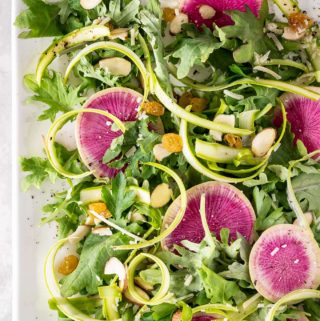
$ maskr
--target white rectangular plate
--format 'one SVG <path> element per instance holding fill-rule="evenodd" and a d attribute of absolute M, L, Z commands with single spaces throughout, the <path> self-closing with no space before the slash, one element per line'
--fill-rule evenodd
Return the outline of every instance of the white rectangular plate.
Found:
<path fill-rule="evenodd" d="M 57 320 L 56 312 L 49 310 L 47 303 L 49 297 L 44 283 L 43 272 L 43 263 L 47 253 L 55 238 L 55 226 L 44 226 L 40 228 L 41 208 L 44 203 L 50 200 L 54 187 L 49 185 L 43 186 L 41 191 L 33 190 L 27 193 L 22 193 L 20 187 L 21 176 L 18 164 L 19 156 L 41 155 L 43 146 L 42 137 L 48 129 L 50 123 L 36 121 L 40 111 L 35 107 L 25 102 L 29 94 L 22 85 L 23 76 L 27 73 L 34 73 L 37 60 L 40 54 L 50 42 L 50 39 L 17 40 L 18 31 L 13 28 L 12 34 L 13 54 L 12 62 L 13 68 L 13 146 L 13 180 L 14 184 L 13 195 L 13 239 L 14 261 L 14 283 L 13 288 L 14 292 L 13 305 L 13 321 L 19 321 L 23 320 L 30 321 L 46 321 Z M 316 21 L 320 21 L 320 0 L 300 0 L 301 6 L 310 12 Z M 24 8 L 21 0 L 13 0 L 12 14 L 13 18 Z"/>

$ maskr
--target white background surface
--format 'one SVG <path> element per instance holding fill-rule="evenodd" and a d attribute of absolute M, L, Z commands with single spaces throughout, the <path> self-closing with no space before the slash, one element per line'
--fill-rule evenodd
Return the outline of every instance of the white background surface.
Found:
<path fill-rule="evenodd" d="M 11 220 L 10 195 L 11 185 L 10 181 L 11 153 L 11 124 L 10 120 L 11 114 L 11 73 L 10 58 L 11 0 L 0 0 L 0 321 L 11 321 L 11 268 Z M 22 318 L 18 317 L 17 321 L 32 321 L 37 319 L 42 321 L 55 320 L 54 314 L 48 310 L 46 303 L 46 292 L 42 284 L 38 284 L 41 272 L 42 261 L 48 248 L 48 244 L 54 241 L 48 237 L 46 228 L 42 229 L 40 234 L 36 224 L 26 225 L 26 218 L 28 214 L 37 222 L 41 202 L 32 201 L 29 196 L 13 195 L 13 202 L 20 200 L 19 225 L 20 229 L 15 230 L 22 233 L 19 241 L 20 255 L 28 259 L 23 268 L 20 261 L 19 282 L 14 283 L 20 285 L 19 293 L 20 301 L 14 308 Z M 23 91 L 20 87 L 18 100 L 20 117 L 18 126 L 14 130 L 19 131 L 20 139 L 20 149 L 28 153 L 41 144 L 41 136 L 37 133 L 40 129 L 39 123 L 33 122 L 36 117 L 34 107 L 23 105 L 24 95 Z M 41 45 L 39 41 L 29 42 L 22 44 L 25 51 L 18 54 L 20 72 L 32 71 L 35 62 L 32 57 L 39 53 L 45 46 Z M 319 0 L 311 0 L 319 8 Z M 311 1 L 299 1 L 305 4 Z M 17 95 L 18 91 L 12 94 Z"/>
<path fill-rule="evenodd" d="M 11 211 L 10 200 L 11 182 L 10 178 L 11 168 L 11 89 L 11 72 L 10 57 L 11 17 L 11 0 L 0 1 L 0 321 L 11 321 L 11 229 Z"/>

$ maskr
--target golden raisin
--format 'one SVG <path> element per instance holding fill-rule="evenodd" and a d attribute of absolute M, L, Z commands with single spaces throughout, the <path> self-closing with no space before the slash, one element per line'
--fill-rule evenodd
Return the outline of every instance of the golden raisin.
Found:
<path fill-rule="evenodd" d="M 231 147 L 236 148 L 242 148 L 242 141 L 241 137 L 240 137 L 236 135 L 230 134 L 226 134 L 224 137 L 225 142 Z"/>
<path fill-rule="evenodd" d="M 183 144 L 182 139 L 178 134 L 170 133 L 163 135 L 162 140 L 163 147 L 168 151 L 173 153 L 180 152 L 181 152 L 183 148 Z"/>
<path fill-rule="evenodd" d="M 114 27 L 111 22 L 107 22 L 106 24 L 106 28 L 107 26 L 111 32 L 114 28 Z"/>
<path fill-rule="evenodd" d="M 70 256 L 66 256 L 63 261 L 60 265 L 58 269 L 58 272 L 64 275 L 68 275 L 74 271 L 78 265 L 79 261 L 79 259 L 77 256 L 73 255 L 68 255 Z"/>
<path fill-rule="evenodd" d="M 89 210 L 96 212 L 96 213 L 101 215 L 105 217 L 106 218 L 110 218 L 113 216 L 107 208 L 105 203 L 101 202 L 96 202 L 98 203 L 93 203 L 89 204 Z M 91 217 L 96 218 L 91 214 L 89 212 L 89 216 L 93 216 Z"/>
<path fill-rule="evenodd" d="M 291 14 L 288 19 L 290 25 L 294 30 L 299 32 L 299 31 L 307 29 L 312 26 L 313 22 L 313 21 L 310 17 L 305 14 L 301 12 L 297 12 Z"/>
<path fill-rule="evenodd" d="M 181 107 L 185 108 L 190 105 L 191 105 L 191 100 L 193 97 L 191 92 L 187 92 L 183 93 L 181 97 L 179 99 L 178 103 Z"/>
<path fill-rule="evenodd" d="M 192 111 L 197 112 L 201 112 L 206 109 L 208 101 L 206 99 L 202 98 L 199 98 L 195 97 L 191 99 Z"/>
<path fill-rule="evenodd" d="M 152 102 L 144 102 L 141 107 L 148 115 L 157 116 L 161 116 L 164 114 L 165 110 L 163 106 L 163 105 L 158 102 L 154 101 L 150 101 Z"/>
<path fill-rule="evenodd" d="M 175 14 L 175 10 L 171 8 L 166 7 L 166 8 L 163 9 L 163 20 L 167 22 L 171 22 L 175 17 L 176 16 Z"/>

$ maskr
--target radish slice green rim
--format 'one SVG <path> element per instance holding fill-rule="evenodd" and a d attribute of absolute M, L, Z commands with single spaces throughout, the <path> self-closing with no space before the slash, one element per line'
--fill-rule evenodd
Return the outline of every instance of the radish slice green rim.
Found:
<path fill-rule="evenodd" d="M 193 89 L 205 92 L 212 92 L 223 91 L 223 90 L 241 85 L 255 85 L 264 87 L 277 89 L 284 92 L 288 92 L 296 94 L 316 101 L 320 99 L 320 94 L 313 91 L 304 87 L 292 84 L 277 80 L 273 80 L 257 78 L 243 78 L 227 84 L 218 85 L 214 86 L 208 86 L 200 84 L 195 84 L 188 79 L 180 79 L 179 81 Z M 175 77 L 175 67 L 168 65 L 168 68 Z"/>
<path fill-rule="evenodd" d="M 100 25 L 93 25 L 78 29 L 77 29 L 54 41 L 41 55 L 37 65 L 36 74 L 36 82 L 40 85 L 44 72 L 54 59 L 65 50 L 85 43 L 90 41 L 94 41 L 100 38 L 105 37 L 110 35 L 110 30 L 108 27 Z"/>
<path fill-rule="evenodd" d="M 70 62 L 65 72 L 64 81 L 67 82 L 70 73 L 75 66 L 82 58 L 91 53 L 97 50 L 108 49 L 116 51 L 130 58 L 132 62 L 136 65 L 142 76 L 144 84 L 144 101 L 146 101 L 149 94 L 149 76 L 147 71 L 142 61 L 133 51 L 129 49 L 125 46 L 114 42 L 106 41 L 102 41 L 100 42 L 94 43 L 86 47 L 79 52 Z"/>
<path fill-rule="evenodd" d="M 304 228 L 307 231 L 314 237 L 313 233 L 310 226 L 298 201 L 295 194 L 292 184 L 292 171 L 293 169 L 297 164 L 307 160 L 318 154 L 320 155 L 320 149 L 310 153 L 302 158 L 292 162 L 290 162 L 290 166 L 288 167 L 287 188 L 287 195 L 289 204 L 292 209 L 296 215 L 297 216 L 298 224 Z"/>
<path fill-rule="evenodd" d="M 125 130 L 125 124 L 115 116 L 108 112 L 99 109 L 83 108 L 71 111 L 63 115 L 57 119 L 55 121 L 51 126 L 45 139 L 45 148 L 48 159 L 53 168 L 61 175 L 68 178 L 75 179 L 80 179 L 88 176 L 92 174 L 92 171 L 87 171 L 81 174 L 77 174 L 67 171 L 60 163 L 58 159 L 55 146 L 55 142 L 58 131 L 73 117 L 81 113 L 93 113 L 105 116 L 112 120 L 124 134 Z"/>
<path fill-rule="evenodd" d="M 140 249 L 152 246 L 160 242 L 169 235 L 173 232 L 183 219 L 186 210 L 187 204 L 187 195 L 185 187 L 183 182 L 177 173 L 165 166 L 157 163 L 151 162 L 143 164 L 145 165 L 155 167 L 161 170 L 172 177 L 177 184 L 180 192 L 181 204 L 178 212 L 175 218 L 169 226 L 169 227 L 162 232 L 157 236 L 150 240 L 144 241 L 140 243 L 136 244 L 132 244 L 116 246 L 113 248 L 116 250 L 131 250 Z"/>
<path fill-rule="evenodd" d="M 55 259 L 58 252 L 63 245 L 67 243 L 68 239 L 62 239 L 57 242 L 53 245 L 49 251 L 45 260 L 44 269 L 44 275 L 46 286 L 48 290 L 50 295 L 55 301 L 59 310 L 69 318 L 76 321 L 104 321 L 93 318 L 77 309 L 71 304 L 67 298 L 61 297 L 60 289 L 59 284 L 56 278 L 55 269 Z"/>
<path fill-rule="evenodd" d="M 265 321 L 273 321 L 277 313 L 283 305 L 291 304 L 295 304 L 304 300 L 309 299 L 320 299 L 320 291 L 318 290 L 306 289 L 302 289 L 291 292 L 284 296 L 274 304 L 268 313 L 266 317 Z"/>
<path fill-rule="evenodd" d="M 128 279 L 128 289 L 129 293 L 136 301 L 142 305 L 146 305 L 153 306 L 158 305 L 167 301 L 173 296 L 169 293 L 170 281 L 170 275 L 169 271 L 167 267 L 163 261 L 157 257 L 151 254 L 145 253 L 141 253 L 135 257 L 131 262 L 128 267 L 128 273 L 127 271 Z M 136 270 L 138 266 L 141 262 L 146 259 L 151 260 L 159 267 L 161 274 L 161 284 L 158 290 L 150 300 L 147 300 L 142 297 L 137 290 L 134 282 L 134 278 Z"/>

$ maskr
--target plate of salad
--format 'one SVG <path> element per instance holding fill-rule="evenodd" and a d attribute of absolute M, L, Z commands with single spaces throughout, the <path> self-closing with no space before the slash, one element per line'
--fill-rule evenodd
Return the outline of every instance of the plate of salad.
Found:
<path fill-rule="evenodd" d="M 14 59 L 15 84 L 14 111 L 17 166 L 14 222 L 15 232 L 15 273 L 14 320 L 106 321 L 208 321 L 212 320 L 253 321 L 320 321 L 320 164 L 320 1 L 272 0 L 184 0 L 180 1 L 136 0 L 24 0 L 15 2 Z"/>

